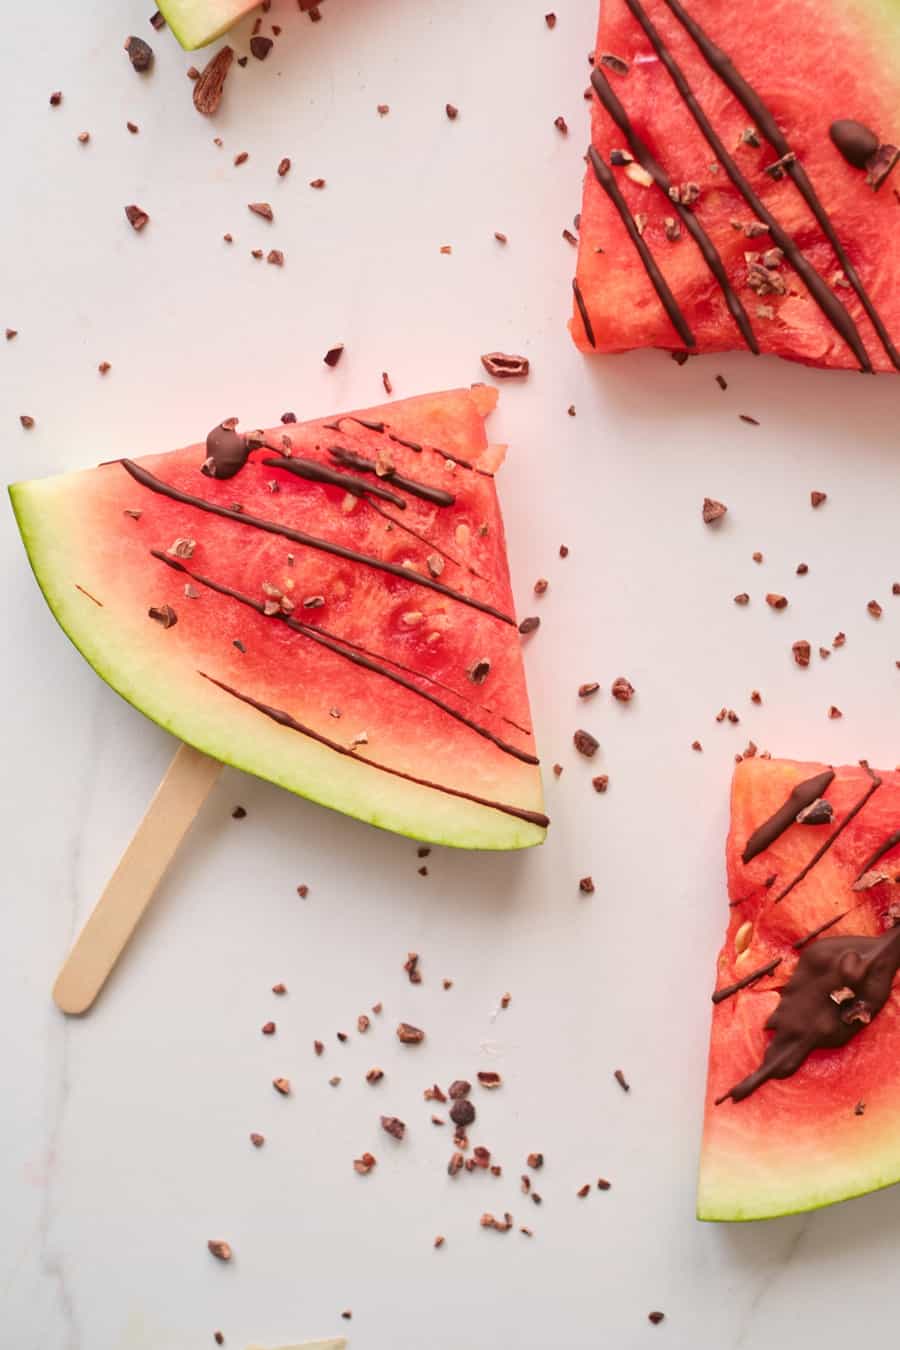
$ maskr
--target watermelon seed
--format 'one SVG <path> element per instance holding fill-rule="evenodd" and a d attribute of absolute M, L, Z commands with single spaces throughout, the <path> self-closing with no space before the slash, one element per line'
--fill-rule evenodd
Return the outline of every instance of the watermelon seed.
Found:
<path fill-rule="evenodd" d="M 746 951 L 750 943 L 753 931 L 753 925 L 751 921 L 747 921 L 738 928 L 735 934 L 734 945 L 736 953 L 740 955 Z"/>

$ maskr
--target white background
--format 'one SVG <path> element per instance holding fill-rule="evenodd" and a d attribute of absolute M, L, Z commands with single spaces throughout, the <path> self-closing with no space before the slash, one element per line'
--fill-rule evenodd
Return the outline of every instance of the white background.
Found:
<path fill-rule="evenodd" d="M 593 0 L 556 0 L 557 29 L 544 26 L 545 0 L 327 0 L 320 25 L 276 3 L 284 32 L 267 62 L 233 69 L 215 122 L 194 113 L 185 55 L 168 32 L 152 34 L 145 0 L 61 0 L 18 9 L 0 52 L 4 194 L 0 323 L 20 330 L 0 351 L 3 477 L 33 477 L 185 443 L 228 414 L 251 426 L 378 401 L 385 369 L 400 396 L 481 379 L 480 352 L 499 348 L 532 358 L 530 381 L 505 389 L 490 432 L 512 446 L 501 484 L 518 606 L 544 620 L 526 654 L 540 753 L 566 770 L 546 783 L 553 830 L 543 850 L 509 858 L 433 853 L 421 879 L 415 848 L 229 771 L 223 775 L 133 945 L 93 1014 L 67 1024 L 49 1002 L 53 976 L 172 756 L 173 743 L 108 690 L 64 640 L 34 586 L 9 511 L 3 512 L 4 903 L 0 920 L 0 1348 L 14 1350 L 193 1350 L 221 1327 L 231 1348 L 349 1332 L 353 1350 L 658 1346 L 703 1350 L 794 1344 L 841 1350 L 894 1315 L 900 1193 L 888 1192 L 812 1216 L 732 1229 L 696 1224 L 693 1206 L 713 962 L 726 915 L 722 858 L 732 758 L 749 738 L 781 755 L 893 765 L 900 757 L 900 641 L 897 386 L 891 379 L 825 374 L 742 356 L 675 364 L 662 352 L 588 361 L 565 334 L 575 253 L 560 236 L 579 206 Z M 492 1149 L 505 1174 L 446 1177 L 449 1133 L 431 1126 L 422 1088 L 491 1066 L 503 1072 L 502 1090 L 479 1094 L 474 1140 Z M 792 666 L 791 641 L 827 642 L 842 628 L 848 645 L 804 672 Z M 158 54 L 151 76 L 136 76 L 120 47 L 129 31 L 148 38 Z M 544 1151 L 540 1209 L 518 1194 L 526 1152 Z M 508 1209 L 536 1236 L 480 1230 L 480 1213 Z M 597 734 L 603 750 L 590 765 L 570 745 L 578 725 Z M 401 1017 L 427 1029 L 423 1047 L 400 1047 L 392 1029 Z M 705 494 L 729 503 L 722 529 L 700 523 Z M 612 704 L 608 685 L 624 673 L 639 691 L 630 707 Z M 413 989 L 401 969 L 408 949 L 420 951 L 425 983 Z M 386 1009 L 364 1040 L 354 1019 L 379 998 Z M 408 1121 L 402 1145 L 380 1132 L 380 1111 Z M 355 1176 L 350 1160 L 369 1147 L 380 1161 L 369 1178 Z M 284 249 L 283 271 L 252 260 L 254 246 Z M 233 1243 L 230 1267 L 208 1257 L 209 1237 Z M 123 219 L 130 201 L 152 217 L 140 236 Z M 576 1188 L 601 1174 L 614 1186 L 579 1201 Z M 604 692 L 585 707 L 575 689 L 591 678 Z M 274 204 L 272 226 L 246 211 L 258 199 Z M 334 372 L 320 358 L 338 340 L 347 350 Z M 740 712 L 740 726 L 714 723 L 722 703 Z M 790 596 L 782 614 L 764 605 L 766 590 Z M 269 1086 L 278 1073 L 295 1083 L 288 1101 Z M 581 898 L 577 878 L 591 872 L 597 894 Z M 376 1062 L 387 1076 L 375 1089 L 362 1076 Z M 589 786 L 595 772 L 611 775 L 606 797 Z M 627 1097 L 611 1078 L 620 1065 L 633 1083 Z M 811 488 L 830 493 L 821 511 L 809 509 Z M 538 603 L 530 586 L 542 574 L 551 587 Z"/>

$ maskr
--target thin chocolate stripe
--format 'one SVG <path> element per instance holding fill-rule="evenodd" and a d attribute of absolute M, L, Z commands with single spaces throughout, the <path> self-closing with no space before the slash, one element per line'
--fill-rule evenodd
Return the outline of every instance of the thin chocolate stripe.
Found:
<path fill-rule="evenodd" d="M 840 824 L 820 847 L 809 861 L 796 876 L 775 898 L 774 903 L 778 904 L 802 881 L 828 851 L 846 828 L 865 806 L 870 798 L 881 785 L 883 781 L 865 765 L 872 781 L 864 794 L 854 805 Z"/>
<path fill-rule="evenodd" d="M 819 925 L 802 937 L 795 940 L 792 944 L 793 950 L 800 950 L 811 941 L 837 924 L 851 912 L 851 910 L 847 910 L 828 920 Z"/>
<path fill-rule="evenodd" d="M 309 737 L 333 751 L 408 782 L 487 807 L 546 829 L 550 823 L 549 818 L 544 814 L 485 798 L 414 776 L 366 757 L 336 742 L 296 720 L 288 713 L 265 704 L 200 671 L 200 675 L 221 689 L 285 727 Z"/>
<path fill-rule="evenodd" d="M 850 347 L 864 371 L 871 372 L 872 365 L 855 323 L 847 310 L 760 198 L 724 145 L 696 98 L 682 70 L 665 45 L 639 0 L 624 0 L 628 7 L 645 32 L 698 126 L 731 180 L 758 218 L 765 223 L 773 240 L 803 280 L 810 294 L 837 332 Z"/>
<path fill-rule="evenodd" d="M 696 347 L 696 340 L 690 327 L 673 294 L 646 244 L 638 231 L 630 211 L 609 168 L 592 145 L 588 152 L 590 161 L 597 179 L 617 210 L 663 306 L 674 327 L 687 347 Z"/>
<path fill-rule="evenodd" d="M 821 797 L 835 777 L 833 769 L 828 769 L 794 786 L 785 803 L 765 821 L 752 832 L 742 854 L 742 862 L 746 864 L 769 847 L 794 823 L 799 812 Z"/>
<path fill-rule="evenodd" d="M 596 342 L 592 322 L 577 279 L 576 277 L 572 282 L 573 291 L 575 300 L 585 331 L 588 341 L 593 348 L 596 348 Z"/>
<path fill-rule="evenodd" d="M 489 615 L 507 624 L 515 626 L 515 620 L 488 603 L 467 595 L 419 572 L 367 555 L 356 552 L 343 546 L 294 529 L 281 523 L 234 510 L 184 492 L 163 481 L 135 462 L 126 458 L 119 461 L 132 478 L 148 489 L 171 499 L 243 525 L 287 538 L 298 544 L 325 552 L 349 561 L 372 567 L 425 587 Z"/>
<path fill-rule="evenodd" d="M 732 984 L 715 991 L 712 996 L 712 1003 L 716 1005 L 767 975 L 773 973 L 781 962 L 782 958 L 778 957 L 748 974 Z"/>
<path fill-rule="evenodd" d="M 869 857 L 861 868 L 855 880 L 858 881 L 888 852 L 900 842 L 900 829 L 891 834 Z"/>
<path fill-rule="evenodd" d="M 437 447 L 406 439 L 392 431 L 385 423 L 344 414 L 333 422 L 323 424 L 327 429 L 342 431 L 342 423 L 348 421 L 354 422 L 365 429 L 388 436 L 391 440 L 412 450 L 416 453 L 421 453 L 426 449 L 467 469 L 487 477 L 493 478 L 494 474 L 484 469 L 467 459 Z"/>
<path fill-rule="evenodd" d="M 437 506 L 446 507 L 454 505 L 456 500 L 453 494 L 447 491 L 405 476 L 391 470 L 382 476 L 410 494 Z M 328 448 L 328 452 L 336 462 L 364 474 L 378 475 L 376 462 L 343 447 L 333 446 Z"/>
<path fill-rule="evenodd" d="M 304 458 L 280 456 L 263 460 L 264 465 L 282 470 L 304 479 L 339 487 L 359 497 L 375 496 L 387 501 L 405 511 L 407 505 L 406 500 L 379 484 L 372 484 L 348 474 L 342 474 L 326 466 Z"/>
<path fill-rule="evenodd" d="M 677 0 L 665 0 L 669 8 L 690 35 L 706 61 L 751 116 L 757 128 L 781 158 L 791 153 L 790 145 L 762 98 L 738 71 L 731 60 L 708 36 Z M 791 177 L 829 241 L 846 276 L 855 291 L 894 367 L 900 368 L 900 355 L 839 238 L 829 215 L 817 194 L 802 164 L 796 159 L 784 165 L 784 169 Z"/>
<path fill-rule="evenodd" d="M 758 356 L 760 348 L 744 305 L 730 283 L 723 259 L 693 211 L 670 197 L 671 179 L 634 128 L 627 113 L 602 69 L 596 65 L 591 74 L 591 83 L 602 105 L 624 135 L 635 158 L 660 187 L 679 216 L 687 232 L 692 236 L 723 294 L 727 307 L 750 350 Z"/>
<path fill-rule="evenodd" d="M 480 736 L 491 742 L 504 752 L 527 764 L 537 765 L 539 761 L 535 756 L 508 743 L 483 726 L 448 704 L 431 692 L 421 688 L 408 679 L 364 654 L 355 646 L 348 646 L 310 625 L 305 624 L 286 614 L 280 613 L 268 617 L 281 622 L 291 629 L 351 663 L 389 680 L 433 705 Z M 264 614 L 264 604 L 228 586 L 191 570 L 175 559 L 155 549 L 150 549 L 151 555 L 171 568 L 188 576 L 195 582 L 251 608 L 260 614 Z"/>

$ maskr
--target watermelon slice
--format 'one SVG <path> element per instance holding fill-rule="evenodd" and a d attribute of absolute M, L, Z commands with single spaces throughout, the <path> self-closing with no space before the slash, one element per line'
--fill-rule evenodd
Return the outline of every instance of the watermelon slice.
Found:
<path fill-rule="evenodd" d="M 123 697 L 182 740 L 213 757 L 376 825 L 429 841 L 466 848 L 513 849 L 541 843 L 545 832 L 541 787 L 494 479 L 504 448 L 487 444 L 483 420 L 496 403 L 496 391 L 477 386 L 244 436 L 225 425 L 202 445 L 11 487 L 12 502 L 36 577 L 58 622 L 93 667 Z"/>
<path fill-rule="evenodd" d="M 900 949 L 900 774 L 855 766 L 832 770 L 821 764 L 747 759 L 735 769 L 727 860 L 730 903 L 728 932 L 718 960 L 699 1186 L 698 1217 L 711 1220 L 759 1219 L 808 1210 L 900 1181 L 900 988 L 891 988 Z M 861 994 L 857 956 L 889 947 L 882 1006 L 875 1000 L 858 1015 L 852 996 Z M 806 1038 L 798 1067 L 781 1079 L 757 1074 L 764 1062 L 770 1068 L 793 1034 L 795 1044 Z M 774 1013 L 777 1027 L 773 1036 L 765 1025 Z M 813 990 L 819 967 L 823 981 Z"/>
<path fill-rule="evenodd" d="M 897 174 L 890 178 L 900 140 L 900 6 L 890 0 L 761 0 L 752 10 L 722 0 L 603 0 L 593 75 L 592 143 L 585 180 L 572 333 L 582 351 L 615 352 L 653 346 L 681 353 L 718 352 L 735 348 L 776 354 L 814 366 L 893 371 L 900 365 L 900 251 L 896 246 Z M 855 138 L 846 134 L 852 123 L 863 124 Z"/>
<path fill-rule="evenodd" d="M 184 50 L 193 50 L 209 44 L 233 26 L 241 18 L 259 5 L 260 0 L 158 0 L 158 7 Z"/>

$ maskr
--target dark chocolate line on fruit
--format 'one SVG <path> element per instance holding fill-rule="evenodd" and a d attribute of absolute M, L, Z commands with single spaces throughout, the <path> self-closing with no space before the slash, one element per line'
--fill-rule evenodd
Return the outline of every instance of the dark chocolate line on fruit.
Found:
<path fill-rule="evenodd" d="M 866 770 L 869 774 L 872 780 L 867 790 L 851 809 L 842 821 L 801 870 L 775 898 L 773 903 L 778 904 L 802 881 L 828 851 L 840 835 L 865 806 L 873 794 L 882 785 L 882 780 L 866 766 Z"/>
<path fill-rule="evenodd" d="M 731 180 L 740 192 L 758 219 L 765 223 L 773 240 L 803 280 L 810 294 L 831 324 L 852 350 L 863 371 L 871 372 L 872 364 L 857 328 L 848 311 L 801 251 L 792 238 L 767 208 L 724 145 L 696 98 L 681 68 L 665 45 L 639 0 L 624 0 L 630 11 L 642 27 L 698 126 Z"/>
<path fill-rule="evenodd" d="M 601 67 L 595 66 L 591 74 L 591 83 L 598 98 L 606 111 L 624 135 L 634 157 L 662 190 L 697 245 L 703 258 L 721 290 L 728 309 L 748 347 L 757 356 L 760 349 L 745 307 L 730 283 L 723 259 L 693 211 L 670 196 L 671 179 L 635 129 L 626 111 Z"/>
<path fill-rule="evenodd" d="M 304 458 L 280 456 L 276 458 L 269 458 L 262 461 L 265 466 L 283 470 L 303 479 L 339 487 L 359 497 L 374 496 L 390 502 L 399 508 L 405 510 L 407 505 L 406 500 L 379 484 L 371 484 L 352 475 L 340 473 L 326 466 Z"/>
<path fill-rule="evenodd" d="M 576 277 L 572 282 L 574 298 L 584 327 L 587 338 L 592 348 L 596 348 L 595 334 L 588 310 L 579 284 Z"/>
<path fill-rule="evenodd" d="M 443 547 L 401 520 L 393 516 L 369 497 L 368 502 L 369 507 L 393 525 L 407 533 L 439 554 L 445 559 L 464 570 L 469 572 L 475 578 L 486 583 L 487 579 L 470 565 L 463 563 Z"/>
<path fill-rule="evenodd" d="M 367 430 L 388 436 L 391 440 L 412 450 L 416 453 L 421 453 L 426 449 L 469 470 L 490 478 L 494 477 L 493 473 L 480 467 L 469 460 L 448 452 L 440 448 L 407 439 L 393 432 L 386 423 L 344 414 L 333 422 L 321 424 L 328 430 L 343 431 L 341 424 L 348 421 L 356 423 Z"/>
<path fill-rule="evenodd" d="M 242 701 L 286 728 L 303 734 L 339 754 L 408 782 L 487 807 L 546 829 L 551 823 L 546 815 L 485 798 L 414 776 L 366 757 L 299 722 L 288 713 L 265 704 L 200 671 L 200 675 L 225 692 Z"/>
<path fill-rule="evenodd" d="M 391 681 L 430 703 L 485 739 L 489 740 L 501 750 L 527 764 L 536 765 L 540 762 L 535 756 L 506 742 L 488 729 L 445 702 L 436 695 L 419 687 L 410 680 L 381 664 L 354 646 L 349 648 L 339 640 L 282 612 L 267 617 L 283 623 L 292 630 L 358 666 Z M 261 615 L 265 614 L 264 605 L 241 592 L 191 570 L 175 559 L 155 549 L 150 549 L 151 555 L 168 566 L 188 576 L 195 582 L 251 608 Z"/>
<path fill-rule="evenodd" d="M 696 347 L 696 339 L 670 288 L 635 224 L 633 217 L 610 170 L 595 148 L 590 146 L 588 153 L 596 178 L 618 212 L 651 282 L 669 318 L 685 345 L 692 348 Z"/>
<path fill-rule="evenodd" d="M 792 944 L 793 950 L 800 950 L 817 937 L 837 924 L 851 912 L 851 909 L 840 913 L 836 916 L 825 921 L 803 936 L 795 940 Z M 851 908 L 856 908 L 859 906 L 855 906 Z"/>
<path fill-rule="evenodd" d="M 138 464 L 126 458 L 119 461 L 132 478 L 150 490 L 197 509 L 232 520 L 237 523 L 287 538 L 298 544 L 325 552 L 349 561 L 372 567 L 429 589 L 489 615 L 514 627 L 515 620 L 488 603 L 466 595 L 419 572 L 357 552 L 343 546 L 294 529 L 286 525 L 211 502 L 182 491 L 158 478 Z"/>
<path fill-rule="evenodd" d="M 796 820 L 797 814 L 822 796 L 835 777 L 834 770 L 829 768 L 815 776 L 801 782 L 794 787 L 784 804 L 765 821 L 752 832 L 742 854 L 742 862 L 746 864 L 770 847 Z"/>
<path fill-rule="evenodd" d="M 772 973 L 780 965 L 782 958 L 777 957 L 760 967 L 752 971 L 733 983 L 715 991 L 712 996 L 712 1004 L 718 1004 L 767 975 Z"/>
<path fill-rule="evenodd" d="M 890 835 L 867 859 L 854 880 L 859 881 L 882 857 L 900 842 L 900 829 Z"/>
<path fill-rule="evenodd" d="M 454 505 L 456 500 L 453 494 L 446 491 L 404 476 L 391 469 L 382 477 L 411 494 L 436 506 L 447 507 Z M 333 446 L 328 448 L 329 455 L 338 463 L 361 473 L 374 475 L 378 474 L 376 462 L 343 447 Z"/>
<path fill-rule="evenodd" d="M 821 939 L 804 949 L 788 982 L 781 988 L 779 1004 L 763 1025 L 774 1033 L 759 1067 L 715 1101 L 717 1106 L 730 1098 L 737 1104 L 773 1078 L 783 1079 L 795 1073 L 814 1049 L 841 1049 L 881 1011 L 890 996 L 893 980 L 900 966 L 900 926 L 877 937 L 853 935 Z"/>
<path fill-rule="evenodd" d="M 731 60 L 708 36 L 677 0 L 666 0 L 668 7 L 686 30 L 706 61 L 750 115 L 758 129 L 780 157 L 791 155 L 790 145 L 762 98 L 738 71 Z M 784 166 L 825 234 L 847 278 L 857 295 L 893 365 L 900 369 L 900 355 L 838 236 L 832 221 L 799 160 L 789 160 Z"/>

